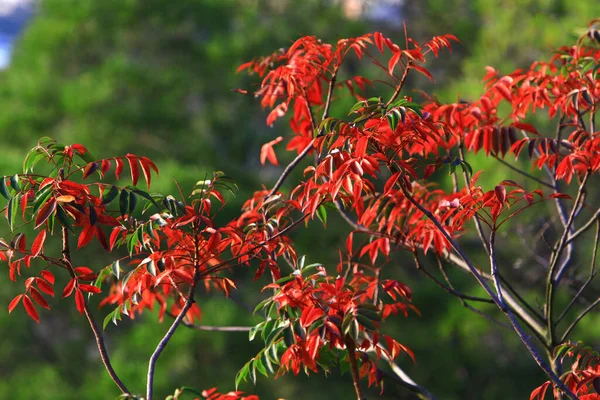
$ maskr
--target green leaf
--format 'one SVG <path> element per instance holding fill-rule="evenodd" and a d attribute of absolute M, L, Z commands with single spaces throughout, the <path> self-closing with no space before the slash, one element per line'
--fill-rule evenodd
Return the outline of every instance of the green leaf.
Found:
<path fill-rule="evenodd" d="M 17 195 L 9 200 L 8 204 L 8 208 L 7 215 L 8 221 L 11 231 L 13 231 L 15 221 L 17 216 L 18 211 L 18 207 L 19 197 L 21 197 Z"/>
<path fill-rule="evenodd" d="M 365 317 L 373 321 L 379 322 L 382 318 L 379 312 L 372 310 L 364 308 L 358 307 L 357 310 L 357 314 L 361 316 Z"/>
<path fill-rule="evenodd" d="M 132 187 L 131 190 L 134 193 L 145 199 L 155 206 L 158 209 L 162 208 L 159 205 L 152 196 L 148 193 L 135 187 Z"/>
<path fill-rule="evenodd" d="M 19 192 L 21 189 L 19 185 L 19 176 L 16 174 L 10 178 L 10 183 L 12 187 L 15 191 Z"/>
<path fill-rule="evenodd" d="M 56 215 L 61 225 L 65 227 L 72 233 L 74 233 L 74 231 L 69 222 L 67 215 L 61 206 L 57 206 L 56 209 Z"/>
<path fill-rule="evenodd" d="M 116 311 L 116 309 L 114 310 L 108 314 L 106 316 L 103 321 L 103 330 L 105 330 L 108 323 L 112 320 L 113 316 Z"/>
<path fill-rule="evenodd" d="M 129 209 L 129 199 L 130 197 L 126 190 L 123 189 L 120 194 L 119 203 L 120 212 L 121 216 L 125 216 L 127 213 Z"/>
<path fill-rule="evenodd" d="M 461 160 L 461 164 L 460 164 L 463 171 L 463 172 L 469 171 L 467 172 L 471 175 L 473 175 L 473 170 L 470 164 L 463 160 Z M 466 168 L 466 171 L 465 170 Z"/>
<path fill-rule="evenodd" d="M 253 312 L 253 314 L 256 314 L 257 311 L 265 307 L 268 303 L 272 301 L 272 299 L 271 298 L 267 298 L 260 302 L 255 308 Z"/>
<path fill-rule="evenodd" d="M 104 280 L 111 272 L 110 266 L 107 266 L 101 270 L 97 278 L 94 283 L 94 286 L 101 288 L 102 284 L 102 283 Z"/>
<path fill-rule="evenodd" d="M 324 227 L 326 227 L 327 219 L 327 211 L 325 206 L 323 205 L 321 205 L 317 208 L 316 213 L 316 214 L 319 219 L 323 224 Z"/>
<path fill-rule="evenodd" d="M 247 378 L 249 372 L 250 366 L 251 361 L 248 361 L 236 375 L 235 382 L 235 389 L 237 390 L 242 380 L 245 382 Z"/>
<path fill-rule="evenodd" d="M 260 358 L 256 358 L 254 364 L 257 370 L 263 375 L 267 377 L 268 377 L 268 374 L 266 369 L 261 359 L 263 358 L 261 356 Z"/>
<path fill-rule="evenodd" d="M 270 359 L 268 355 L 268 351 L 264 350 L 262 353 L 261 359 L 263 363 L 271 374 L 275 373 L 275 372 Z"/>
<path fill-rule="evenodd" d="M 132 190 L 129 194 L 129 208 L 128 213 L 131 214 L 134 212 L 138 201 L 137 197 L 133 191 Z"/>
<path fill-rule="evenodd" d="M 393 133 L 395 131 L 398 125 L 400 114 L 399 116 L 399 111 L 396 109 L 392 109 L 386 116 L 389 126 Z"/>
<path fill-rule="evenodd" d="M 377 331 L 377 327 L 375 323 L 370 319 L 360 314 L 356 314 L 356 320 L 362 325 L 369 330 L 373 331 Z"/>
<path fill-rule="evenodd" d="M 256 365 L 255 360 L 251 360 L 250 365 L 249 372 L 250 378 L 253 384 L 256 385 Z"/>
<path fill-rule="evenodd" d="M 2 194 L 6 199 L 10 199 L 11 197 L 8 188 L 6 184 L 6 176 L 3 176 L 0 182 L 0 194 Z"/>
<path fill-rule="evenodd" d="M 47 185 L 49 186 L 45 186 L 42 190 L 38 192 L 36 197 L 35 197 L 33 209 L 32 214 L 36 214 L 40 208 L 48 199 L 51 196 L 52 192 L 52 185 Z"/>
<path fill-rule="evenodd" d="M 155 262 L 152 259 L 147 265 L 146 267 L 148 272 L 149 273 L 153 276 L 156 276 L 157 274 Z"/>
<path fill-rule="evenodd" d="M 261 333 L 261 338 L 264 340 L 262 341 L 266 341 L 267 336 L 270 335 L 271 332 L 274 328 L 277 321 L 273 319 L 271 319 L 266 322 Z"/>
<path fill-rule="evenodd" d="M 115 276 L 118 280 L 119 279 L 121 270 L 119 260 L 117 260 L 113 262 L 111 266 L 112 272 Z"/>
<path fill-rule="evenodd" d="M 249 332 L 249 341 L 253 341 L 257 333 L 262 330 L 263 326 L 266 322 L 264 321 L 251 328 Z"/>
<path fill-rule="evenodd" d="M 113 185 L 111 185 L 109 189 L 105 188 L 102 195 L 102 203 L 104 204 L 108 204 L 114 200 L 119 193 L 119 191 L 117 187 Z"/>
<path fill-rule="evenodd" d="M 282 326 L 272 330 L 269 335 L 265 341 L 265 347 L 269 347 L 281 334 L 286 327 L 287 326 Z"/>

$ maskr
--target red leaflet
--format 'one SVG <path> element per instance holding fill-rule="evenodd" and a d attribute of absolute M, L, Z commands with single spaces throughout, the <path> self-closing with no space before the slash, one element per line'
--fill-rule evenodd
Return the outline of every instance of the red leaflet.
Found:
<path fill-rule="evenodd" d="M 104 176 L 110 169 L 111 165 L 109 160 L 105 159 L 104 158 L 101 162 L 101 167 L 100 169 L 102 173 L 103 178 Z"/>
<path fill-rule="evenodd" d="M 505 98 L 508 102 L 512 102 L 512 95 L 509 88 L 502 82 L 498 82 L 494 87 L 501 96 Z"/>
<path fill-rule="evenodd" d="M 102 292 L 100 288 L 92 285 L 84 284 L 79 284 L 79 288 L 83 291 L 91 293 L 100 293 Z"/>
<path fill-rule="evenodd" d="M 54 284 L 55 279 L 53 273 L 48 270 L 42 270 L 41 273 L 42 277 L 48 282 L 51 284 Z"/>
<path fill-rule="evenodd" d="M 24 295 L 23 298 L 23 304 L 26 311 L 30 317 L 34 320 L 39 323 L 39 319 L 38 314 L 35 308 L 31 299 L 26 295 Z"/>
<path fill-rule="evenodd" d="M 8 312 L 11 313 L 18 304 L 23 296 L 25 295 L 21 294 L 19 295 L 17 295 L 9 304 L 8 308 Z"/>
<path fill-rule="evenodd" d="M 500 204 L 504 204 L 506 197 L 506 189 L 504 185 L 499 185 L 495 187 L 495 194 Z"/>
<path fill-rule="evenodd" d="M 98 241 L 105 250 L 108 251 L 110 250 L 107 242 L 106 235 L 104 231 L 100 226 L 96 225 L 95 226 L 95 234 L 98 240 Z"/>
<path fill-rule="evenodd" d="M 388 63 L 388 73 L 393 76 L 393 72 L 395 67 L 399 60 L 402 55 L 402 52 L 398 51 L 394 52 Z"/>
<path fill-rule="evenodd" d="M 415 64 L 411 64 L 410 68 L 415 70 L 424 75 L 431 81 L 434 82 L 434 79 L 430 72 L 426 69 L 420 66 Z"/>
<path fill-rule="evenodd" d="M 34 240 L 31 250 L 32 256 L 36 257 L 42 252 L 44 243 L 46 238 L 46 234 L 47 234 L 45 229 L 43 229 L 37 236 Z"/>
<path fill-rule="evenodd" d="M 77 247 L 78 249 L 86 245 L 91 241 L 94 236 L 96 231 L 95 226 L 89 225 L 90 224 L 84 226 L 84 228 L 80 234 L 78 239 L 78 243 Z"/>
<path fill-rule="evenodd" d="M 264 144 L 261 149 L 260 158 L 261 165 L 265 165 L 267 159 L 271 164 L 275 165 L 279 165 L 273 147 L 276 143 L 277 144 L 283 140 L 283 137 L 279 136 L 278 138 L 269 142 Z"/>
<path fill-rule="evenodd" d="M 34 301 L 39 305 L 49 310 L 50 308 L 47 302 L 44 298 L 34 287 L 30 288 L 30 294 Z"/>
<path fill-rule="evenodd" d="M 76 278 L 72 278 L 65 287 L 63 291 L 62 297 L 65 298 L 69 296 L 70 296 L 73 291 L 76 282 Z"/>
<path fill-rule="evenodd" d="M 132 154 L 127 154 L 126 157 L 128 161 L 130 167 L 132 179 L 132 182 L 134 186 L 138 184 L 137 183 L 139 179 L 139 169 L 136 156 Z"/>
<path fill-rule="evenodd" d="M 83 179 L 85 179 L 98 170 L 98 163 L 94 162 L 91 162 L 87 164 L 83 171 Z"/>
<path fill-rule="evenodd" d="M 39 229 L 41 225 L 45 223 L 48 218 L 55 212 L 56 208 L 56 199 L 52 196 L 40 209 L 37 216 L 34 229 Z"/>
<path fill-rule="evenodd" d="M 375 43 L 377 47 L 382 54 L 384 53 L 384 46 L 383 48 L 384 42 L 383 36 L 380 32 L 376 32 L 375 31 L 374 36 Z"/>
<path fill-rule="evenodd" d="M 120 226 L 116 226 L 112 231 L 109 240 L 109 251 L 112 251 L 115 245 L 117 240 L 122 232 L 123 232 Z"/>
<path fill-rule="evenodd" d="M 54 296 L 54 290 L 52 286 L 47 282 L 44 280 L 40 278 L 35 278 L 35 282 L 39 289 L 43 292 L 51 296 Z M 52 276 L 52 283 L 54 282 L 54 278 Z M 43 274 L 44 270 L 43 272 L 42 270 L 42 276 Z"/>
<path fill-rule="evenodd" d="M 85 275 L 93 274 L 93 272 L 89 267 L 83 266 L 78 267 L 74 268 L 74 271 L 78 276 Z"/>
<path fill-rule="evenodd" d="M 85 306 L 85 302 L 83 294 L 81 290 L 77 289 L 76 290 L 75 298 L 77 310 L 82 314 L 84 313 Z"/>
<path fill-rule="evenodd" d="M 117 180 L 118 180 L 123 169 L 124 165 L 124 164 L 121 158 L 115 158 L 116 167 L 115 170 L 115 175 Z"/>

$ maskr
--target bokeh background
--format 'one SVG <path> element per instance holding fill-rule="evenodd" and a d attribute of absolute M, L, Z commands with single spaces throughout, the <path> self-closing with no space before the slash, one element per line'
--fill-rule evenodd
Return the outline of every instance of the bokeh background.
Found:
<path fill-rule="evenodd" d="M 45 135 L 66 143 L 83 143 L 98 157 L 131 153 L 150 156 L 162 171 L 152 190 L 175 194 L 174 176 L 185 190 L 214 170 L 222 170 L 235 179 L 240 189 L 223 214 L 223 219 L 232 218 L 253 191 L 273 184 L 281 169 L 259 164 L 260 145 L 288 132 L 284 121 L 271 128 L 264 125 L 266 114 L 252 97 L 230 91 L 235 87 L 253 88 L 254 80 L 234 72 L 240 63 L 288 45 L 300 35 L 315 35 L 328 41 L 378 30 L 402 42 L 404 20 L 412 37 L 419 41 L 436 34 L 452 33 L 461 39 L 451 55 L 445 55 L 431 65 L 436 85 L 416 77 L 409 79 L 409 87 L 423 89 L 447 102 L 479 95 L 486 64 L 506 73 L 549 55 L 554 46 L 570 44 L 592 18 L 600 17 L 600 3 L 592 1 L 540 0 L 172 0 L 0 0 L 0 175 L 19 173 L 26 151 Z M 441 399 L 524 399 L 545 380 L 511 331 L 500 328 L 475 315 L 423 277 L 400 256 L 390 262 L 388 274 L 411 285 L 421 316 L 394 319 L 385 328 L 416 353 L 417 364 L 403 357 L 398 363 L 417 381 Z M 10 282 L 6 265 L 0 267 L 0 388 L 1 399 L 111 399 L 119 394 L 101 365 L 90 330 L 70 300 L 51 299 L 52 312 L 42 311 L 40 325 L 28 318 L 21 308 L 9 316 L 5 305 L 22 290 L 23 281 Z M 203 332 L 180 328 L 159 360 L 156 377 L 157 398 L 165 397 L 179 387 L 233 389 L 235 373 L 257 352 L 257 344 L 248 342 L 246 333 Z M 148 358 L 168 326 L 158 323 L 156 315 L 151 313 L 106 329 L 106 341 L 115 369 L 132 391 L 143 392 Z M 262 399 L 344 399 L 353 397 L 350 377 L 334 372 L 328 377 L 282 377 L 275 380 L 259 377 L 256 387 L 246 383 L 240 389 L 262 395 Z M 239 289 L 231 301 L 218 294 L 200 295 L 198 301 L 203 311 L 203 325 L 252 325 L 260 321 L 248 311 L 262 298 L 250 269 L 234 273 Z M 300 253 L 307 252 L 309 261 L 335 266 L 347 226 L 331 216 L 327 231 L 316 223 L 294 236 Z M 110 257 L 96 246 L 75 257 L 78 264 L 98 268 L 110 263 Z M 534 303 L 536 275 L 526 274 L 531 259 L 523 259 L 517 287 Z M 575 333 L 591 344 L 598 344 L 600 320 L 594 313 Z M 382 398 L 411 399 L 416 397 L 389 380 Z M 457 287 L 474 295 L 479 292 L 470 276 L 452 272 Z M 508 178 L 508 171 L 484 163 L 478 169 L 488 167 L 490 183 Z M 507 246 L 504 253 L 507 260 L 523 257 L 518 248 Z M 95 311 L 100 322 L 111 309 L 106 308 Z M 11 234 L 3 223 L 0 235 L 6 238 Z M 373 67 L 356 64 L 356 72 Z M 368 398 L 378 398 L 378 391 L 371 390 Z M 67 279 L 60 276 L 57 288 Z M 525 226 L 536 221 L 524 219 Z"/>

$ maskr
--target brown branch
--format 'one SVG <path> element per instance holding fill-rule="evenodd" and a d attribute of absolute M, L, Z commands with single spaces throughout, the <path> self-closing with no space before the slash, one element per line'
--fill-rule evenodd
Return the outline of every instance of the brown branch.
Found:
<path fill-rule="evenodd" d="M 590 228 L 592 227 L 594 223 L 600 219 L 600 208 L 596 210 L 596 211 L 592 217 L 580 228 L 578 230 L 571 234 L 567 240 L 567 243 L 569 243 L 576 239 Z"/>
<path fill-rule="evenodd" d="M 553 313 L 554 297 L 557 286 L 570 258 L 571 254 L 572 245 L 567 243 L 567 239 L 571 231 L 571 228 L 575 218 L 577 208 L 583 196 L 584 190 L 590 174 L 589 170 L 585 175 L 580 185 L 576 199 L 570 214 L 564 227 L 563 233 L 559 239 L 552 253 L 550 264 L 546 281 L 546 290 L 545 315 L 547 326 L 547 331 L 549 343 L 552 347 L 557 344 L 557 340 L 555 332 L 555 324 L 553 318 Z M 566 245 L 568 252 L 566 258 L 560 267 L 558 267 L 558 261 Z"/>
<path fill-rule="evenodd" d="M 131 396 L 130 392 L 115 372 L 110 361 L 109 356 L 104 341 L 103 335 L 90 311 L 87 301 L 84 299 L 83 307 L 85 315 L 92 330 L 101 359 L 109 375 L 115 384 L 118 386 L 122 393 Z M 66 226 L 62 226 L 61 232 L 62 236 L 62 247 L 63 263 L 69 272 L 71 279 L 77 279 L 77 275 L 74 270 L 71 260 L 71 255 L 68 234 L 68 230 Z M 78 284 L 77 280 L 76 281 L 75 280 L 77 286 Z"/>
<path fill-rule="evenodd" d="M 560 322 L 580 296 L 594 278 L 596 276 L 595 267 L 598 247 L 600 239 L 600 221 L 596 221 L 596 231 L 593 249 L 592 255 L 592 259 L 590 265 L 590 271 L 589 275 L 587 279 L 580 288 L 566 307 L 557 320 L 556 324 L 559 324 Z"/>
<path fill-rule="evenodd" d="M 194 298 L 195 291 L 199 276 L 200 265 L 198 265 L 200 258 L 200 247 L 196 237 L 194 239 L 195 252 L 194 261 L 194 275 L 188 291 L 188 296 L 181 310 L 166 333 L 158 344 L 149 361 L 147 377 L 146 400 L 152 400 L 153 394 L 153 386 L 155 367 L 157 361 L 162 352 L 166 347 L 171 338 L 187 313 L 195 301 Z M 197 228 L 194 224 L 194 229 L 198 229 Z"/>
<path fill-rule="evenodd" d="M 345 344 L 348 351 L 348 355 L 351 367 L 351 373 L 354 387 L 357 398 L 357 400 L 364 400 L 366 399 L 362 393 L 360 386 L 360 378 L 356 358 L 355 346 L 351 337 L 346 337 Z"/>

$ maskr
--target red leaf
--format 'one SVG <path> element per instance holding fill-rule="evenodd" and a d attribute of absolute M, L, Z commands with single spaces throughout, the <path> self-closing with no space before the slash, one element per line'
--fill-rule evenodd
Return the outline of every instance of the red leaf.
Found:
<path fill-rule="evenodd" d="M 502 82 L 498 82 L 494 87 L 502 97 L 504 97 L 508 102 L 512 102 L 512 95 L 509 88 Z"/>
<path fill-rule="evenodd" d="M 545 398 L 546 392 L 550 384 L 550 382 L 546 382 L 532 392 L 530 396 L 530 400 L 542 400 Z"/>
<path fill-rule="evenodd" d="M 276 155 L 272 147 L 283 140 L 283 137 L 279 136 L 279 137 L 269 142 L 264 144 L 261 149 L 260 158 L 261 165 L 265 165 L 267 159 L 271 164 L 275 165 L 279 165 L 277 160 Z"/>
<path fill-rule="evenodd" d="M 85 266 L 82 266 L 74 268 L 74 272 L 78 275 L 86 275 L 93 274 L 93 271 L 88 267 Z"/>
<path fill-rule="evenodd" d="M 8 307 L 8 312 L 11 313 L 18 304 L 23 296 L 25 295 L 21 294 L 19 295 L 17 295 L 10 303 Z"/>
<path fill-rule="evenodd" d="M 77 289 L 76 292 L 75 298 L 77 310 L 82 314 L 83 314 L 85 307 L 85 302 L 83 294 L 81 290 Z"/>
<path fill-rule="evenodd" d="M 504 185 L 499 185 L 495 187 L 495 194 L 500 204 L 504 204 L 506 197 L 506 189 Z"/>
<path fill-rule="evenodd" d="M 55 279 L 53 273 L 47 270 L 42 270 L 41 273 L 42 277 L 51 284 L 54 284 Z"/>
<path fill-rule="evenodd" d="M 107 241 L 106 235 L 102 228 L 100 228 L 97 224 L 95 227 L 96 238 L 97 236 L 98 241 L 101 245 L 106 251 L 109 251 L 109 247 Z"/>
<path fill-rule="evenodd" d="M 124 164 L 121 158 L 115 158 L 116 167 L 115 170 L 115 174 L 117 181 L 123 169 Z"/>
<path fill-rule="evenodd" d="M 39 304 L 40 306 L 45 308 L 49 310 L 50 309 L 49 305 L 42 295 L 34 288 L 32 287 L 30 291 L 31 296 L 35 302 Z"/>
<path fill-rule="evenodd" d="M 516 128 L 532 133 L 536 135 L 540 135 L 536 128 L 532 125 L 527 123 L 519 122 L 513 122 L 513 123 L 510 125 Z"/>
<path fill-rule="evenodd" d="M 143 157 L 139 159 L 139 160 L 145 180 L 146 180 L 148 190 L 150 189 L 151 179 L 151 175 L 150 166 L 147 162 L 148 158 Z"/>
<path fill-rule="evenodd" d="M 36 257 L 42 252 L 47 233 L 45 229 L 44 228 L 37 236 L 34 241 L 32 246 L 31 251 L 33 257 Z"/>
<path fill-rule="evenodd" d="M 103 176 L 108 172 L 111 166 L 110 161 L 106 159 L 105 159 L 101 161 L 101 171 Z"/>
<path fill-rule="evenodd" d="M 119 237 L 122 230 L 121 230 L 120 226 L 118 226 L 112 229 L 114 230 L 111 233 L 109 240 L 109 251 L 112 251 L 118 238 Z"/>
<path fill-rule="evenodd" d="M 430 72 L 426 69 L 422 67 L 412 63 L 411 68 L 417 71 L 426 76 L 429 80 L 433 82 L 434 80 L 434 79 Z"/>
<path fill-rule="evenodd" d="M 131 170 L 132 182 L 134 186 L 138 184 L 137 183 L 139 179 L 139 168 L 137 162 L 137 156 L 136 156 L 132 154 L 127 154 L 126 157 L 128 161 Z"/>
<path fill-rule="evenodd" d="M 54 290 L 52 286 L 42 279 L 40 278 L 36 278 L 35 281 L 39 289 L 43 292 L 51 296 L 54 296 Z"/>
<path fill-rule="evenodd" d="M 400 51 L 396 51 L 398 52 L 394 52 L 394 53 L 390 59 L 388 65 L 388 71 L 390 75 L 393 75 L 393 71 L 400 58 L 402 54 Z"/>
<path fill-rule="evenodd" d="M 265 123 L 269 126 L 273 124 L 277 119 L 285 115 L 288 109 L 288 104 L 286 103 L 281 103 L 275 107 L 269 114 Z"/>
<path fill-rule="evenodd" d="M 40 323 L 39 319 L 38 314 L 30 298 L 26 295 L 24 295 L 23 298 L 23 304 L 25 309 L 29 316 L 37 322 Z"/>
<path fill-rule="evenodd" d="M 383 37 L 381 33 L 380 32 L 376 32 L 375 31 L 374 36 L 375 43 L 380 52 L 383 54 L 384 50 L 383 43 Z"/>
<path fill-rule="evenodd" d="M 100 293 L 102 292 L 101 289 L 95 286 L 86 284 L 80 284 L 79 287 L 81 290 L 86 292 L 93 293 Z"/>
<path fill-rule="evenodd" d="M 563 193 L 554 193 L 549 196 L 549 198 L 559 198 L 572 199 L 572 197 L 567 194 Z"/>
<path fill-rule="evenodd" d="M 95 233 L 95 227 L 91 225 L 86 225 L 82 231 L 78 239 L 78 245 L 77 247 L 78 249 L 86 245 L 90 242 L 93 237 Z"/>
<path fill-rule="evenodd" d="M 98 170 L 98 164 L 95 162 L 89 162 L 84 169 L 83 174 L 83 179 L 85 179 Z"/>
<path fill-rule="evenodd" d="M 56 209 L 56 199 L 52 197 L 44 204 L 38 212 L 37 218 L 36 218 L 34 230 L 35 228 L 36 230 L 53 214 Z"/>
<path fill-rule="evenodd" d="M 63 291 L 62 297 L 65 298 L 69 296 L 70 296 L 73 291 L 76 282 L 76 278 L 74 278 L 69 281 L 69 282 L 65 287 Z"/>

